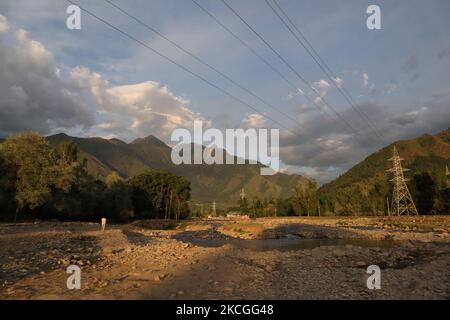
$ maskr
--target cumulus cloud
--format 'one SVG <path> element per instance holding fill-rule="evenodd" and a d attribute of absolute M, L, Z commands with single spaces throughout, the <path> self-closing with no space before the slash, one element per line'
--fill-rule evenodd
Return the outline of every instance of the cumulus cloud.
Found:
<path fill-rule="evenodd" d="M 51 134 L 60 131 L 64 131 L 79 135 L 98 135 L 104 137 L 117 137 L 128 140 L 153 134 L 169 143 L 172 130 L 181 127 L 192 128 L 194 120 L 203 120 L 208 127 L 211 123 L 189 109 L 190 101 L 171 92 L 168 87 L 154 81 L 147 81 L 132 84 L 112 85 L 100 74 L 82 66 L 71 69 L 64 66 L 65 70 L 70 69 L 69 76 L 61 77 L 61 66 L 56 62 L 52 53 L 40 42 L 32 38 L 26 30 L 21 29 L 15 30 L 9 29 L 5 34 L 0 32 L 0 42 L 6 42 L 0 48 L 0 136 L 5 136 L 13 132 L 33 130 L 45 134 Z M 6 30 L 7 26 L 6 18 L 0 16 L 0 27 Z M 1 37 L 7 33 L 8 37 Z"/>
<path fill-rule="evenodd" d="M 318 92 L 320 96 L 320 97 L 324 97 L 326 94 L 330 86 L 330 84 L 325 80 L 321 79 L 313 84 L 314 87 Z"/>
<path fill-rule="evenodd" d="M 350 132 L 342 122 L 327 118 L 319 114 L 305 113 L 304 127 L 296 135 L 289 132 L 281 136 L 280 157 L 290 172 L 299 167 L 303 170 L 308 170 L 308 174 L 322 183 L 326 182 L 344 172 L 358 162 L 362 160 L 369 154 L 397 140 L 414 138 L 426 132 L 431 133 L 436 133 L 448 127 L 448 110 L 450 110 L 450 92 L 444 93 L 438 95 L 430 96 L 426 102 L 414 108 L 401 107 L 371 102 L 361 103 L 356 106 L 375 124 L 378 134 L 370 127 L 350 108 L 340 113 L 355 128 L 359 135 Z"/>
<path fill-rule="evenodd" d="M 369 78 L 369 77 L 368 73 L 363 73 L 363 84 L 364 88 L 367 88 L 369 83 L 368 84 Z"/>
<path fill-rule="evenodd" d="M 254 113 L 250 114 L 246 114 L 245 118 L 242 120 L 242 124 L 244 127 L 245 128 L 260 128 L 265 127 L 266 123 L 266 118 L 261 114 Z"/>
<path fill-rule="evenodd" d="M 297 96 L 304 96 L 304 91 L 302 89 L 298 88 L 297 89 L 297 90 L 288 94 L 287 98 L 288 100 L 292 99 Z"/>
<path fill-rule="evenodd" d="M 323 102 L 322 98 L 318 96 L 319 97 L 314 98 L 314 104 L 319 107 L 323 107 L 322 101 Z"/>
<path fill-rule="evenodd" d="M 384 91 L 383 93 L 389 94 L 397 90 L 400 86 L 396 81 L 391 81 L 384 86 Z"/>
<path fill-rule="evenodd" d="M 43 134 L 47 134 L 58 128 L 86 128 L 92 125 L 94 120 L 92 114 L 84 104 L 77 98 L 77 92 L 73 92 L 65 80 L 60 77 L 58 67 L 54 60 L 52 53 L 46 49 L 42 43 L 31 38 L 24 29 L 15 30 L 8 28 L 6 18 L 0 16 L 0 28 L 5 31 L 0 34 L 0 122 L 0 135 L 4 136 L 17 131 L 37 131 Z M 2 37 L 6 34 L 11 35 L 10 37 Z"/>
<path fill-rule="evenodd" d="M 312 107 L 308 104 L 305 103 L 295 108 L 295 112 L 298 114 L 302 114 L 312 112 L 318 109 L 315 108 L 317 107 Z"/>
<path fill-rule="evenodd" d="M 339 88 L 341 88 L 343 84 L 343 82 L 344 82 L 342 78 L 338 77 L 334 78 L 334 81 Z"/>
<path fill-rule="evenodd" d="M 206 127 L 211 125 L 207 120 L 189 109 L 189 100 L 174 95 L 168 87 L 154 81 L 147 81 L 139 83 L 113 86 L 99 74 L 84 67 L 75 67 L 70 74 L 72 82 L 80 88 L 91 93 L 98 105 L 107 112 L 106 116 L 113 120 L 98 124 L 97 128 L 107 132 L 111 131 L 120 132 L 122 136 L 132 138 L 153 134 L 168 142 L 172 131 L 179 127 L 192 128 L 194 119 L 206 122 Z"/>
<path fill-rule="evenodd" d="M 6 17 L 0 14 L 0 33 L 3 32 L 7 31 L 9 27 L 8 28 L 8 23 Z"/>

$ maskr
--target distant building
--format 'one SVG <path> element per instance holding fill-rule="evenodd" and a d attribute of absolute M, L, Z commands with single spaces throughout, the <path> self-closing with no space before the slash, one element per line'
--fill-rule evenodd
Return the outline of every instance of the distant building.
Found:
<path fill-rule="evenodd" d="M 227 219 L 228 218 L 235 218 L 244 219 L 248 219 L 249 217 L 248 215 L 244 215 L 240 212 L 236 211 L 231 211 L 226 214 Z"/>

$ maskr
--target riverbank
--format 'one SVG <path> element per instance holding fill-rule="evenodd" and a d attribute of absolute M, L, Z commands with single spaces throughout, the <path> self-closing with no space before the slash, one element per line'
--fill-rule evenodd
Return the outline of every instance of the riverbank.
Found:
<path fill-rule="evenodd" d="M 377 218 L 356 217 L 322 218 L 305 217 L 301 218 L 269 218 L 247 221 L 235 220 L 204 220 L 183 222 L 173 230 L 163 225 L 154 229 L 151 222 L 112 226 L 102 233 L 98 224 L 45 222 L 34 224 L 0 224 L 1 299 L 374 299 L 450 299 L 450 240 L 449 233 L 450 217 L 417 217 Z M 374 264 L 382 268 L 381 290 L 368 290 L 366 284 L 367 276 L 366 267 Z M 66 267 L 72 263 L 81 267 L 81 290 L 68 290 Z M 266 239 L 275 243 L 274 247 L 267 249 L 262 245 L 251 247 L 234 245 L 240 239 Z M 291 241 L 315 241 L 314 245 L 284 249 L 276 243 Z M 218 246 L 205 246 L 195 242 L 202 239 L 206 241 L 222 241 Z M 394 243 L 384 246 L 376 243 L 386 240 Z M 361 241 L 350 245 L 349 240 Z"/>

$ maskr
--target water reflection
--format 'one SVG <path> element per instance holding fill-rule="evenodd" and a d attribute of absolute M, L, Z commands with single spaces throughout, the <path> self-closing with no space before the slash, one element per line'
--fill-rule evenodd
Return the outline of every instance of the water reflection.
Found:
<path fill-rule="evenodd" d="M 312 249 L 317 247 L 326 246 L 342 246 L 349 245 L 363 247 L 390 248 L 401 244 L 401 241 L 387 240 L 350 239 L 275 239 L 253 240 L 230 239 L 226 240 L 208 239 L 190 239 L 188 242 L 194 245 L 205 247 L 220 247 L 228 244 L 240 249 L 248 249 L 256 251 L 268 251 L 273 250 L 286 251 Z"/>

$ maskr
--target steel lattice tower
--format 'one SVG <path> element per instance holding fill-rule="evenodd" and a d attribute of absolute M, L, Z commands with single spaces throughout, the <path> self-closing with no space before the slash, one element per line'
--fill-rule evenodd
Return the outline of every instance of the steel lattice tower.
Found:
<path fill-rule="evenodd" d="M 394 183 L 392 202 L 391 208 L 393 213 L 399 215 L 418 215 L 418 213 L 410 193 L 406 184 L 407 179 L 404 176 L 403 172 L 410 170 L 402 168 L 401 161 L 403 160 L 399 155 L 395 146 L 394 145 L 393 153 L 393 157 L 388 160 L 393 162 L 393 167 L 386 171 L 393 172 L 394 176 L 390 181 Z"/>

